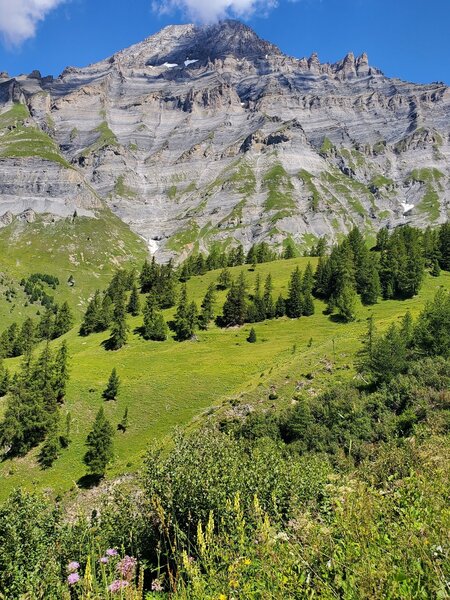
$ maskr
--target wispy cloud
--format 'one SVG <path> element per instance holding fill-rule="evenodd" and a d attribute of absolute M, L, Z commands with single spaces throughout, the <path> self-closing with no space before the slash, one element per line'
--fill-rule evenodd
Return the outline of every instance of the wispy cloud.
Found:
<path fill-rule="evenodd" d="M 67 0 L 0 0 L 0 34 L 6 44 L 10 46 L 17 46 L 35 35 L 37 26 L 40 21 L 44 20 L 48 13 Z"/>
<path fill-rule="evenodd" d="M 256 12 L 263 14 L 268 12 L 278 4 L 278 0 L 154 0 L 152 4 L 153 10 L 160 14 L 169 14 L 178 11 L 183 12 L 188 18 L 201 23 L 211 23 L 226 17 L 236 17 L 245 18 L 250 16 Z"/>

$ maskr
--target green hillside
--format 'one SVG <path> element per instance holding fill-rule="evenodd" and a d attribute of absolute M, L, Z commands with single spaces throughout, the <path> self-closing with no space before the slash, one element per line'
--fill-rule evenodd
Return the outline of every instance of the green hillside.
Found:
<path fill-rule="evenodd" d="M 440 286 L 450 289 L 450 273 L 446 272 L 437 277 L 427 277 L 419 295 L 407 301 L 382 301 L 371 307 L 358 306 L 357 321 L 349 324 L 336 323 L 322 313 L 326 305 L 315 299 L 315 315 L 294 320 L 283 318 L 254 324 L 259 341 L 251 346 L 246 340 L 250 327 L 220 329 L 212 325 L 208 331 L 198 332 L 195 340 L 179 343 L 170 338 L 165 342 L 144 341 L 134 330 L 142 324 L 142 316 L 129 318 L 130 332 L 128 344 L 119 351 L 109 352 L 101 345 L 109 336 L 108 332 L 82 337 L 78 335 L 79 322 L 64 338 L 69 348 L 71 376 L 62 416 L 69 411 L 72 417 L 72 442 L 50 470 L 41 470 L 37 463 L 38 447 L 23 458 L 4 461 L 0 469 L 3 484 L 0 493 L 2 498 L 20 484 L 30 488 L 50 488 L 57 493 L 76 488 L 76 481 L 86 473 L 82 460 L 85 440 L 98 408 L 104 403 L 107 415 L 115 426 L 120 422 L 125 408 L 129 408 L 129 429 L 124 433 L 117 431 L 115 438 L 115 460 L 108 470 L 108 476 L 113 477 L 138 469 L 145 449 L 171 433 L 175 427 L 196 423 L 195 418 L 218 410 L 229 413 L 248 403 L 265 403 L 282 405 L 288 402 L 298 381 L 307 384 L 313 378 L 315 389 L 354 378 L 353 357 L 367 326 L 366 319 L 372 313 L 380 330 L 402 317 L 408 308 L 415 317 Z M 143 248 L 135 239 L 131 239 L 134 259 L 126 245 L 110 249 L 111 228 L 89 230 L 91 221 L 79 225 L 66 222 L 56 226 L 54 239 L 48 233 L 48 225 L 34 224 L 46 233 L 40 238 L 41 248 L 27 243 L 27 236 L 22 237 L 3 264 L 15 278 L 27 273 L 27 265 L 33 264 L 33 271 L 46 269 L 64 282 L 72 272 L 77 283 L 73 289 L 61 284 L 61 295 L 70 299 L 73 306 L 81 309 L 89 292 L 104 286 L 113 268 L 120 261 L 128 267 L 135 258 L 143 256 Z M 272 274 L 275 298 L 279 292 L 286 294 L 289 277 L 296 265 L 303 270 L 309 260 L 314 264 L 317 259 L 295 258 L 260 264 L 252 271 L 248 265 L 231 269 L 233 276 L 244 270 L 249 286 L 254 284 L 257 274 L 263 279 L 268 273 Z M 199 305 L 209 284 L 217 280 L 218 270 L 188 280 L 188 293 Z M 122 385 L 117 401 L 105 402 L 101 395 L 113 366 L 117 369 Z M 87 243 L 78 253 L 70 248 L 70 239 L 82 235 L 90 237 L 91 249 Z M 14 242 L 13 231 L 0 232 L 0 244 Z M 55 248 L 63 246 L 65 251 L 53 256 L 47 252 L 52 240 Z M 220 313 L 226 292 L 218 292 L 216 313 Z M 13 312 L 16 320 L 25 312 L 17 303 Z M 11 359 L 4 362 L 15 368 L 21 359 Z M 174 308 L 163 312 L 167 321 L 173 316 Z M 270 400 L 269 396 L 275 389 L 279 399 Z M 113 261 L 107 253 L 113 250 L 116 254 Z M 74 254 L 79 265 L 72 263 Z"/>

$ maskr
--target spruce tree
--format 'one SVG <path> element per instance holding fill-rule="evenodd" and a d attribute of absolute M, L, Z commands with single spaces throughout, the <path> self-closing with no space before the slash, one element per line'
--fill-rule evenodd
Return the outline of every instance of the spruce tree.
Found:
<path fill-rule="evenodd" d="M 441 225 L 439 231 L 438 243 L 439 253 L 439 260 L 441 268 L 446 271 L 450 271 L 450 221 L 448 221 Z"/>
<path fill-rule="evenodd" d="M 252 327 L 250 330 L 248 338 L 247 336 L 247 341 L 250 343 L 255 343 L 257 340 L 255 329 Z"/>
<path fill-rule="evenodd" d="M 102 397 L 106 400 L 116 400 L 118 393 L 120 385 L 120 379 L 117 373 L 116 368 L 113 368 L 108 381 L 107 386 L 103 392 Z"/>
<path fill-rule="evenodd" d="M 338 311 L 338 314 L 342 321 L 347 322 L 354 321 L 356 317 L 356 293 L 354 289 L 350 284 L 346 284 L 339 294 L 336 299 L 336 307 Z"/>
<path fill-rule="evenodd" d="M 99 290 L 96 291 L 93 297 L 89 302 L 79 331 L 80 335 L 85 336 L 91 333 L 96 332 L 101 330 L 102 326 L 101 324 L 102 320 L 102 304 Z"/>
<path fill-rule="evenodd" d="M 68 332 L 71 328 L 73 324 L 74 319 L 71 311 L 67 302 L 64 302 L 57 310 L 55 317 L 52 334 L 53 339 L 57 338 L 63 335 Z"/>
<path fill-rule="evenodd" d="M 194 302 L 189 303 L 188 298 L 186 285 L 183 285 L 181 292 L 177 310 L 175 314 L 173 327 L 178 341 L 183 341 L 189 339 L 193 336 L 197 322 L 197 309 Z"/>
<path fill-rule="evenodd" d="M 38 457 L 38 461 L 42 468 L 46 469 L 51 467 L 58 457 L 61 450 L 61 444 L 58 432 L 58 419 L 55 419 L 49 430 L 44 443 L 41 449 Z"/>
<path fill-rule="evenodd" d="M 258 272 L 256 279 L 254 292 L 252 302 L 252 321 L 259 322 L 264 320 L 266 315 L 265 304 L 264 300 L 261 294 L 261 280 Z"/>
<path fill-rule="evenodd" d="M 302 275 L 298 267 L 292 272 L 289 284 L 289 290 L 288 297 L 286 301 L 286 313 L 289 318 L 299 318 L 303 313 L 302 277 Z"/>
<path fill-rule="evenodd" d="M 0 359 L 0 397 L 4 396 L 8 393 L 10 384 L 10 375 L 8 369 L 5 367 L 2 359 Z"/>
<path fill-rule="evenodd" d="M 302 292 L 305 294 L 310 294 L 313 292 L 315 280 L 314 279 L 314 275 L 311 263 L 309 261 L 303 275 L 302 284 Z"/>
<path fill-rule="evenodd" d="M 199 327 L 203 330 L 207 330 L 209 323 L 213 320 L 214 316 L 215 292 L 215 288 L 213 284 L 210 284 L 201 304 L 201 309 L 199 317 Z"/>
<path fill-rule="evenodd" d="M 285 246 L 283 253 L 283 258 L 286 259 L 291 259 L 295 257 L 295 249 L 293 244 L 289 237 L 286 241 Z"/>
<path fill-rule="evenodd" d="M 275 306 L 275 315 L 277 318 L 285 316 L 286 312 L 285 300 L 284 299 L 282 295 L 280 294 L 277 299 Z"/>
<path fill-rule="evenodd" d="M 108 348 L 112 350 L 117 350 L 121 348 L 126 344 L 128 336 L 128 327 L 126 322 L 125 299 L 124 294 L 118 294 L 115 299 L 111 335 L 107 343 Z"/>
<path fill-rule="evenodd" d="M 106 417 L 102 406 L 96 416 L 91 432 L 88 434 L 86 442 L 87 449 L 83 460 L 89 471 L 93 475 L 100 476 L 104 476 L 107 466 L 113 457 L 113 429 Z"/>
<path fill-rule="evenodd" d="M 100 320 L 98 326 L 97 331 L 104 331 L 108 329 L 111 325 L 113 321 L 114 315 L 114 304 L 112 298 L 108 294 L 104 294 L 101 304 L 100 315 Z"/>
<path fill-rule="evenodd" d="M 303 315 L 306 316 L 311 316 L 315 313 L 315 308 L 313 298 L 311 293 L 310 292 L 306 292 L 303 297 L 303 303 L 302 307 Z"/>
<path fill-rule="evenodd" d="M 271 274 L 269 273 L 266 278 L 264 288 L 263 303 L 264 301 L 265 318 L 270 319 L 274 318 L 275 314 L 275 305 L 273 299 L 272 293 L 273 287 Z"/>
<path fill-rule="evenodd" d="M 64 398 L 66 393 L 66 386 L 69 379 L 68 360 L 68 351 L 66 342 L 64 340 L 56 354 L 53 366 L 53 385 L 56 395 L 57 402 L 61 402 Z"/>
<path fill-rule="evenodd" d="M 381 285 L 375 256 L 367 254 L 362 261 L 360 275 L 359 274 L 361 300 L 363 304 L 368 305 L 376 304 L 381 293 Z"/>
<path fill-rule="evenodd" d="M 243 272 L 241 272 L 237 281 L 233 282 L 227 295 L 223 308 L 223 312 L 222 321 L 225 326 L 232 326 L 241 325 L 245 323 L 247 316 L 247 309 L 248 311 L 246 296 L 246 280 Z"/>
<path fill-rule="evenodd" d="M 51 340 L 53 337 L 55 317 L 54 310 L 51 308 L 47 308 L 41 318 L 39 322 L 38 331 L 38 335 L 40 339 L 45 340 Z"/>
<path fill-rule="evenodd" d="M 36 329 L 33 321 L 31 318 L 27 318 L 22 325 L 19 333 L 16 338 L 15 343 L 14 354 L 18 356 L 32 350 L 36 342 Z"/>
<path fill-rule="evenodd" d="M 62 448 L 67 448 L 69 445 L 71 441 L 71 433 L 72 417 L 70 412 L 69 411 L 66 415 L 64 431 L 61 433 L 60 438 L 60 443 Z"/>
<path fill-rule="evenodd" d="M 127 307 L 127 312 L 133 316 L 138 316 L 140 312 L 140 302 L 138 289 L 135 283 L 133 285 Z"/>
<path fill-rule="evenodd" d="M 432 267 L 430 272 L 433 277 L 439 277 L 441 273 L 441 270 L 438 259 L 434 259 L 433 264 L 432 262 Z"/>
<path fill-rule="evenodd" d="M 154 292 L 150 292 L 147 296 L 146 303 L 144 309 L 143 336 L 146 340 L 163 341 L 167 339 L 167 327 L 162 314 L 157 308 L 157 305 Z"/>
<path fill-rule="evenodd" d="M 220 273 L 217 282 L 217 289 L 222 290 L 224 290 L 230 288 L 232 281 L 231 273 L 227 266 Z"/>

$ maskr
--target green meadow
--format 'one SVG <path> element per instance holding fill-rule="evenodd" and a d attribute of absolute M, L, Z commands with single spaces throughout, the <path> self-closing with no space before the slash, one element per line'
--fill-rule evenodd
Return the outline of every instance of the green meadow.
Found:
<path fill-rule="evenodd" d="M 82 337 L 78 335 L 80 311 L 89 295 L 98 287 L 104 287 L 115 265 L 132 266 L 142 258 L 142 248 L 135 239 L 134 254 L 124 252 L 116 262 L 107 264 L 106 251 L 103 261 L 94 260 L 75 265 L 62 258 L 37 262 L 26 252 L 28 247 L 21 237 L 20 251 L 14 260 L 3 261 L 3 268 L 17 278 L 33 263 L 33 272 L 47 269 L 62 280 L 62 297 L 68 297 L 78 307 L 77 324 L 68 334 L 51 344 L 56 348 L 65 338 L 69 349 L 71 375 L 66 400 L 61 410 L 62 420 L 69 411 L 72 418 L 71 444 L 49 470 L 42 470 L 37 463 L 38 447 L 23 458 L 7 460 L 0 464 L 1 485 L 0 498 L 5 498 L 16 486 L 45 489 L 57 494 L 77 490 L 77 482 L 86 472 L 82 461 L 85 440 L 97 411 L 102 403 L 113 425 L 117 426 L 128 406 L 129 426 L 125 433 L 117 431 L 115 437 L 115 458 L 108 470 L 107 477 L 116 477 L 139 469 L 142 457 L 148 447 L 170 437 L 175 427 L 194 426 L 211 414 L 237 411 L 249 404 L 283 405 L 289 403 L 296 388 L 303 385 L 314 394 L 320 388 L 356 377 L 353 362 L 366 328 L 366 320 L 372 313 L 380 330 L 402 317 L 408 309 L 416 317 L 428 299 L 432 299 L 439 286 L 450 289 L 450 273 L 444 273 L 438 278 L 427 276 L 419 296 L 406 301 L 381 301 L 373 307 L 359 306 L 357 320 L 349 324 L 336 323 L 323 313 L 325 305 L 315 299 L 315 315 L 294 320 L 285 317 L 255 324 L 257 343 L 249 344 L 246 340 L 250 327 L 221 329 L 212 324 L 209 330 L 198 332 L 195 340 L 180 343 L 170 338 L 165 342 L 144 341 L 135 330 L 142 324 L 142 317 L 128 317 L 130 331 L 127 345 L 119 351 L 108 351 L 101 345 L 109 336 L 108 332 Z M 257 265 L 253 272 L 248 265 L 231 269 L 234 276 L 244 269 L 250 292 L 259 273 L 262 280 L 270 273 L 273 279 L 275 299 L 280 292 L 286 296 L 290 274 L 297 265 L 303 270 L 309 261 L 315 266 L 317 258 L 296 258 Z M 189 279 L 187 284 L 189 296 L 200 304 L 209 284 L 218 280 L 219 270 Z M 113 366 L 117 369 L 122 382 L 117 401 L 107 402 L 101 397 Z M 220 314 L 226 291 L 217 292 L 216 314 Z M 71 268 L 77 283 L 74 288 L 67 288 L 65 281 Z M 20 362 L 20 358 L 4 361 L 13 370 Z M 33 258 L 40 252 L 47 257 L 45 249 L 33 247 Z M 173 317 L 174 308 L 164 312 L 167 321 Z M 4 315 L 7 311 L 6 302 L 2 299 L 0 307 Z M 95 262 L 98 276 L 90 272 Z M 6 402 L 3 398 L 0 402 L 0 414 Z M 57 289 L 55 296 L 57 302 L 60 293 Z M 15 315 L 22 314 L 17 307 Z"/>

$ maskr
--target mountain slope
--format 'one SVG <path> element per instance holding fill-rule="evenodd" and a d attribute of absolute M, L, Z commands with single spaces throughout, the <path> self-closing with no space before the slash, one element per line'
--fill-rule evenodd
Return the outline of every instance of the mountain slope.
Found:
<path fill-rule="evenodd" d="M 55 80 L 33 75 L 0 79 L 0 120 L 15 110 L 29 110 L 30 116 L 4 127 L 0 136 L 0 213 L 17 213 L 27 208 L 59 215 L 77 206 L 89 213 L 97 195 L 107 199 L 113 211 L 149 242 L 150 249 L 160 257 L 207 248 L 215 241 L 225 245 L 240 241 L 246 246 L 263 239 L 277 243 L 290 236 L 299 245 L 308 246 L 319 235 L 334 238 L 355 224 L 368 231 L 409 222 L 420 226 L 445 221 L 449 216 L 450 92 L 444 84 L 417 85 L 385 77 L 381 71 L 370 66 L 366 55 L 355 58 L 351 53 L 335 64 L 322 64 L 314 53 L 308 60 L 289 57 L 239 22 L 227 21 L 210 27 L 170 26 L 148 39 L 87 68 L 68 68 Z M 45 137 L 44 150 L 34 151 L 28 140 L 31 135 Z M 40 195 L 35 192 L 38 169 Z"/>

